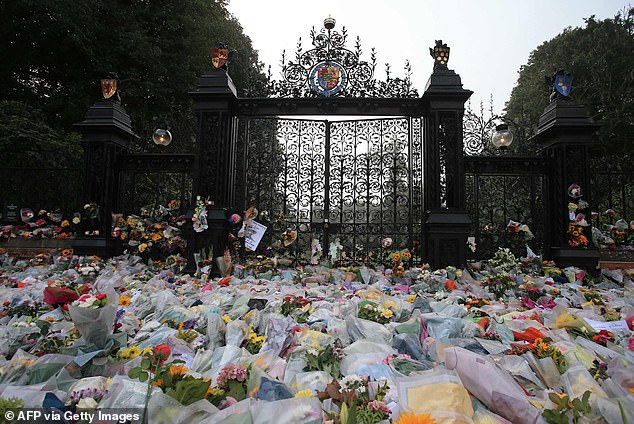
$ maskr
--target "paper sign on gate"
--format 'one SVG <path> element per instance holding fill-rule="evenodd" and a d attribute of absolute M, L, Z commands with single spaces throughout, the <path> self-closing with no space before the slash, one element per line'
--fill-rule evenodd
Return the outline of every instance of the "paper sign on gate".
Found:
<path fill-rule="evenodd" d="M 245 247 L 255 252 L 267 228 L 266 226 L 252 219 L 249 223 L 245 233 Z"/>

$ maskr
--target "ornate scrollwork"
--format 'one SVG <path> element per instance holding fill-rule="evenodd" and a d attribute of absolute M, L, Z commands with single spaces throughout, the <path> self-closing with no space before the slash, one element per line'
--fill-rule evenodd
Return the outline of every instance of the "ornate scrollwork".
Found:
<path fill-rule="evenodd" d="M 294 60 L 287 60 L 285 50 L 282 55 L 281 66 L 282 80 L 273 80 L 270 69 L 265 79 L 254 75 L 250 75 L 248 87 L 245 91 L 246 97 L 315 97 L 322 96 L 396 98 L 407 98 L 418 97 L 418 92 L 411 85 L 411 66 L 407 60 L 404 68 L 405 78 L 393 78 L 390 74 L 390 66 L 386 64 L 386 80 L 380 82 L 374 78 L 377 63 L 375 49 L 371 50 L 370 61 L 362 60 L 362 51 L 359 36 L 352 50 L 346 47 L 347 32 L 344 26 L 340 32 L 334 30 L 334 19 L 325 20 L 325 27 L 317 32 L 313 26 L 310 33 L 312 48 L 304 51 L 301 37 L 298 42 Z"/>

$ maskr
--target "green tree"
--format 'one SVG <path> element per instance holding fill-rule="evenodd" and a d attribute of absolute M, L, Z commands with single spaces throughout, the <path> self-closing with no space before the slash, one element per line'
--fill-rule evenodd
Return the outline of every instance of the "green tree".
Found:
<path fill-rule="evenodd" d="M 147 142 L 156 120 L 170 122 L 177 143 L 172 143 L 171 149 L 190 148 L 195 126 L 188 91 L 195 88 L 198 76 L 211 67 L 210 50 L 220 41 L 238 51 L 230 65 L 230 73 L 239 90 L 244 89 L 249 71 L 259 72 L 257 54 L 238 22 L 227 10 L 225 1 L 199 0 L 176 1 L 168 0 L 59 0 L 52 2 L 36 0 L 10 1 L 0 2 L 0 12 L 5 18 L 0 28 L 2 62 L 0 62 L 0 99 L 21 101 L 41 109 L 52 128 L 70 131 L 73 124 L 81 120 L 89 106 L 101 96 L 98 80 L 115 71 L 120 78 L 123 104 L 132 117 L 135 130 Z"/>
<path fill-rule="evenodd" d="M 584 105 L 590 114 L 601 126 L 595 138 L 595 154 L 623 154 L 634 150 L 634 7 L 617 13 L 613 19 L 598 20 L 593 16 L 586 19 L 584 27 L 568 28 L 551 40 L 545 42 L 530 54 L 528 63 L 520 68 L 518 81 L 506 106 L 506 115 L 515 122 L 522 132 L 532 133 L 537 125 L 538 120 L 549 100 L 549 88 L 544 82 L 544 77 L 553 75 L 556 69 L 565 69 L 574 75 L 573 88 L 571 96 L 577 102 Z"/>

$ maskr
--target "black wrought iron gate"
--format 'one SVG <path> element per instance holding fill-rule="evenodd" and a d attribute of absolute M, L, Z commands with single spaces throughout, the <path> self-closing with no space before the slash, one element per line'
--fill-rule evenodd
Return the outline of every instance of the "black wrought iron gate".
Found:
<path fill-rule="evenodd" d="M 355 262 L 374 261 L 385 252 L 381 244 L 382 239 L 391 238 L 393 243 L 389 250 L 411 248 L 420 245 L 422 213 L 422 130 L 421 118 L 396 118 L 336 121 L 300 119 L 254 118 L 244 122 L 238 147 L 239 179 L 237 186 L 239 203 L 244 207 L 255 206 L 260 212 L 260 219 L 269 227 L 268 238 L 263 241 L 264 246 L 286 229 L 298 230 L 298 239 L 294 246 L 298 257 L 310 250 L 312 238 L 319 239 L 326 253 L 329 243 L 338 239 L 344 249 L 345 258 Z"/>

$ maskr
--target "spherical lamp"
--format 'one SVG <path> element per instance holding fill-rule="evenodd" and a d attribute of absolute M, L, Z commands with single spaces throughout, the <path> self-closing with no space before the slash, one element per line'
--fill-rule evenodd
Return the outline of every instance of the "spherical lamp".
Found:
<path fill-rule="evenodd" d="M 162 128 L 157 128 L 154 132 L 152 137 L 155 144 L 159 145 L 166 146 L 170 144 L 172 140 L 172 136 L 169 130 Z"/>
<path fill-rule="evenodd" d="M 501 124 L 496 126 L 495 131 L 491 137 L 491 141 L 493 145 L 497 148 L 504 150 L 509 148 L 513 141 L 513 134 L 509 129 L 507 124 Z"/>

